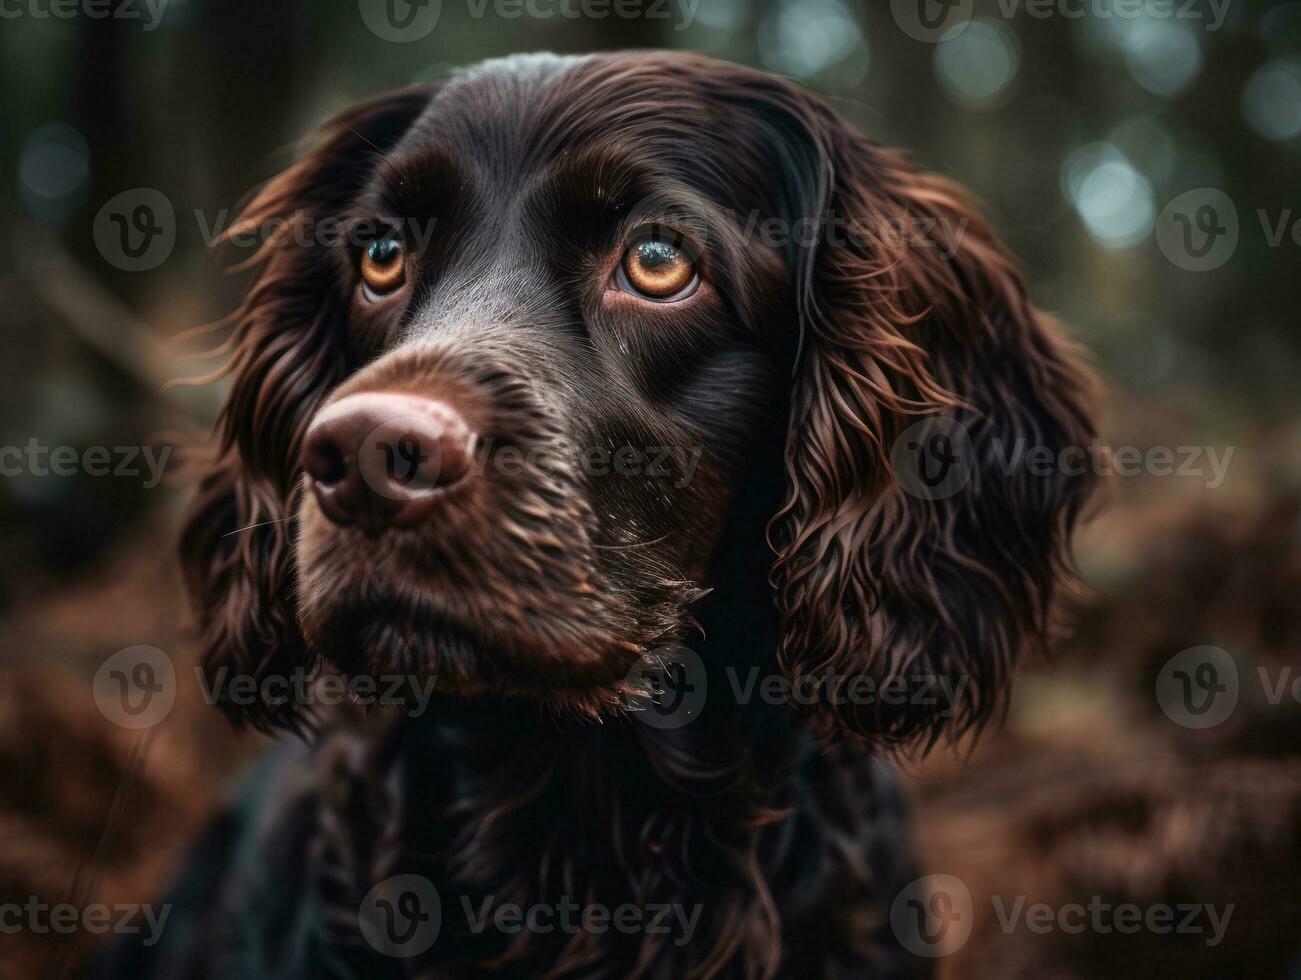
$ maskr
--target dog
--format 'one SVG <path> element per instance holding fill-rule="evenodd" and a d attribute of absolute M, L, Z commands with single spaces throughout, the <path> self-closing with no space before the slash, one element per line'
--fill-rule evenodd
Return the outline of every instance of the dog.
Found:
<path fill-rule="evenodd" d="M 783 78 L 689 54 L 642 52 L 501 59 L 349 109 L 326 124 L 306 153 L 253 197 L 229 235 L 258 239 L 252 286 L 236 314 L 219 446 L 182 533 L 181 555 L 215 691 L 316 671 L 337 672 L 354 700 L 382 704 L 387 677 L 396 707 L 326 709 L 304 697 L 224 697 L 235 723 L 306 734 L 270 754 L 233 807 L 209 828 L 173 891 L 171 923 L 156 945 L 117 948 L 104 962 L 105 975 L 188 977 L 446 976 L 651 977 L 924 977 L 931 961 L 901 930 L 895 901 L 919 874 L 890 757 L 976 731 L 1001 711 L 1015 658 L 1051 633 L 1053 596 L 1070 577 L 1070 538 L 1093 489 L 1087 469 L 1018 467 L 1009 446 L 1043 447 L 1053 457 L 1094 442 L 1092 373 L 1058 324 L 1031 306 L 1017 268 L 961 190 L 858 134 L 821 101 Z"/>

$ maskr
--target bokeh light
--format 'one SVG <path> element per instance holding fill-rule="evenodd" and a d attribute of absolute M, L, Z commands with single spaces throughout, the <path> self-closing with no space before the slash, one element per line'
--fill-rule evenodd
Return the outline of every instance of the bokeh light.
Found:
<path fill-rule="evenodd" d="M 866 74 L 869 57 L 866 37 L 848 6 L 838 0 L 782 0 L 766 14 L 759 26 L 757 39 L 760 59 L 765 66 L 776 72 L 802 79 L 809 79 L 836 67 L 837 82 L 846 85 L 857 84 Z"/>
<path fill-rule="evenodd" d="M 960 30 L 956 29 L 935 48 L 935 68 L 938 79 L 946 95 L 960 105 L 979 108 L 999 104 L 1017 77 L 1021 59 L 1016 37 L 1002 21 L 982 18 L 967 24 Z"/>
<path fill-rule="evenodd" d="M 1301 135 L 1301 65 L 1294 59 L 1278 59 L 1263 66 L 1250 77 L 1242 93 L 1242 110 L 1248 124 L 1265 138 L 1278 141 L 1291 139 Z"/>
<path fill-rule="evenodd" d="M 710 3 L 701 3 L 696 9 L 694 24 L 712 30 L 726 32 L 735 32 L 743 30 L 749 22 L 752 12 L 751 0 L 710 0 Z"/>
<path fill-rule="evenodd" d="M 81 133 L 64 123 L 55 122 L 43 125 L 31 133 L 23 143 L 19 160 L 19 185 L 21 198 L 28 210 L 37 220 L 50 225 L 61 224 L 74 214 L 84 201 L 88 190 L 90 167 L 89 147 Z"/>
<path fill-rule="evenodd" d="M 1106 248 L 1128 248 L 1146 239 L 1151 232 L 1155 218 L 1154 190 L 1149 179 L 1136 168 L 1116 146 L 1108 143 L 1092 143 L 1080 148 L 1071 154 L 1064 163 L 1062 173 L 1063 191 L 1096 242 Z"/>
<path fill-rule="evenodd" d="M 1203 60 L 1201 48 L 1193 31 L 1186 22 L 1175 19 L 1159 19 L 1144 17 L 1133 21 L 1126 32 L 1123 44 L 1127 64 L 1134 80 L 1153 93 L 1168 97 L 1176 95 L 1185 89 L 1197 76 L 1201 69 Z"/>

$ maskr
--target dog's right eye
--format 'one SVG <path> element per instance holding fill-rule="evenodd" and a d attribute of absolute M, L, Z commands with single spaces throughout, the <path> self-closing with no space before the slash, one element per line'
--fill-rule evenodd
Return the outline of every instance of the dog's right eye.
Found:
<path fill-rule="evenodd" d="M 700 282 L 697 270 L 683 237 L 670 229 L 654 226 L 643 233 L 625 252 L 616 273 L 615 284 L 623 291 L 653 302 L 674 302 L 690 297 Z"/>
<path fill-rule="evenodd" d="M 372 298 L 378 298 L 392 292 L 401 286 L 405 279 L 406 266 L 404 252 L 401 242 L 393 238 L 373 240 L 367 247 L 361 262 L 361 273 L 365 287 Z"/>

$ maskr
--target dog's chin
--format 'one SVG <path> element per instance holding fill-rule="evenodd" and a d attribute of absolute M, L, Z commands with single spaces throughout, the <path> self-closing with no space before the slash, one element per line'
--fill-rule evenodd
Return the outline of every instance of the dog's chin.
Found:
<path fill-rule="evenodd" d="M 436 680 L 443 690 L 466 690 L 491 687 L 494 680 L 493 663 L 481 653 L 482 641 L 466 630 L 449 622 L 432 619 L 417 622 L 410 618 L 398 620 L 390 614 L 353 607 L 331 610 L 318 626 L 303 622 L 304 633 L 313 649 L 342 673 L 355 676 L 370 675 L 380 678 L 387 675 Z"/>
<path fill-rule="evenodd" d="M 601 651 L 587 646 L 546 647 L 535 637 L 510 635 L 458 622 L 451 617 L 392 599 L 374 604 L 338 599 L 331 603 L 300 614 L 300 627 L 311 648 L 344 676 L 373 678 L 377 683 L 433 685 L 439 693 L 459 696 L 496 695 L 542 702 L 564 713 L 593 716 L 617 712 L 626 701 L 626 676 L 641 656 L 622 645 Z"/>

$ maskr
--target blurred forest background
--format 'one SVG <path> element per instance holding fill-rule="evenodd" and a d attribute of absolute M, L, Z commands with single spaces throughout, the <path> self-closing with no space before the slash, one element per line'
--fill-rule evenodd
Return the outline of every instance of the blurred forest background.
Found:
<path fill-rule="evenodd" d="M 137 19 L 91 16 L 123 1 L 2 0 L 0 89 L 0 447 L 180 446 L 203 443 L 221 387 L 164 389 L 167 380 L 213 369 L 176 335 L 232 311 L 245 281 L 207 244 L 246 191 L 292 159 L 291 142 L 345 104 L 482 58 L 529 50 L 568 52 L 652 46 L 694 49 L 801 79 L 877 141 L 899 146 L 971 188 L 1026 269 L 1033 296 L 1093 350 L 1108 387 L 1103 439 L 1109 447 L 1210 447 L 1229 464 L 1218 481 L 1203 449 L 1196 474 L 1149 471 L 1110 479 L 1107 509 L 1081 535 L 1078 552 L 1089 590 L 1075 600 L 1076 630 L 1051 661 L 1024 664 L 1006 727 L 972 747 L 944 748 L 908 767 L 925 870 L 959 877 L 977 901 L 973 936 L 941 964 L 951 977 L 1289 976 L 1301 946 L 1301 705 L 1267 696 L 1256 676 L 1287 677 L 1301 647 L 1301 329 L 1301 2 L 1157 0 L 958 0 L 944 39 L 921 38 L 903 0 L 667 0 L 662 16 L 560 17 L 561 0 L 526 8 L 433 0 L 437 25 L 405 44 L 380 36 L 371 0 L 164 0 L 130 5 Z M 173 557 L 174 527 L 187 490 L 178 451 L 157 487 L 144 476 L 41 476 L 26 462 L 0 479 L 0 899 L 147 901 L 156 896 L 203 817 L 222 800 L 238 767 L 267 745 L 259 736 L 234 736 L 189 682 L 148 746 L 97 711 L 90 678 L 111 652 L 140 643 L 162 648 L 181 666 L 194 657 Z M 1027 895 L 1029 900 L 1235 903 L 1225 942 L 1211 949 L 1203 936 L 1004 933 L 987 895 Z M 1227 650 L 1243 683 L 1239 707 L 1224 723 L 1200 731 L 1174 723 L 1154 693 L 1163 666 L 1178 652 L 1203 644 Z M 174 245 L 155 267 L 140 272 L 95 236 L 96 217 L 114 196 L 145 187 L 161 193 L 173 210 Z M 0 975 L 75 972 L 95 938 L 0 934 Z M 129 794 L 118 790 L 129 767 L 138 766 Z"/>

